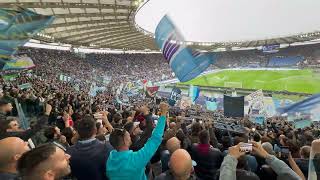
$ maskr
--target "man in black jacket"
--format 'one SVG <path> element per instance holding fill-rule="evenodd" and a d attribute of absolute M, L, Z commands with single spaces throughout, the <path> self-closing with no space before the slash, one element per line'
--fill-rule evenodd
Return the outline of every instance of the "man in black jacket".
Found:
<path fill-rule="evenodd" d="M 97 131 L 95 122 L 92 116 L 85 116 L 79 123 L 76 128 L 79 136 L 79 140 L 76 144 L 72 146 L 67 148 L 67 152 L 70 156 L 71 154 L 70 163 L 72 175 L 76 177 L 79 180 L 86 180 L 90 179 L 99 180 L 106 180 L 107 178 L 105 171 L 106 169 L 106 163 L 110 152 L 113 148 L 108 142 L 106 143 L 102 142 L 95 138 Z M 106 116 L 103 117 L 106 118 Z"/>
<path fill-rule="evenodd" d="M 212 147 L 209 143 L 210 141 L 209 132 L 206 130 L 202 130 L 199 135 L 199 139 L 200 143 L 198 144 L 194 144 L 191 151 L 191 156 L 193 160 L 197 163 L 197 167 L 196 165 L 195 170 L 197 176 L 202 179 L 214 179 L 216 172 L 220 167 L 221 164 L 223 160 L 223 156 L 221 152 L 217 149 Z"/>
<path fill-rule="evenodd" d="M 18 137 L 25 141 L 26 141 L 33 136 L 44 127 L 48 124 L 48 118 L 51 112 L 52 108 L 52 106 L 48 104 L 46 104 L 46 110 L 44 114 L 44 115 L 39 117 L 37 123 L 29 129 L 25 130 L 20 129 L 19 124 L 16 118 L 12 117 L 9 117 L 4 120 L 0 121 L 0 139 L 2 139 L 8 137 Z"/>

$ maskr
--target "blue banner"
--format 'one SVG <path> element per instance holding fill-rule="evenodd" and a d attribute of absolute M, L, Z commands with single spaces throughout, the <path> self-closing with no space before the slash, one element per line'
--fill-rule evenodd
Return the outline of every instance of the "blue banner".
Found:
<path fill-rule="evenodd" d="M 191 85 L 189 89 L 189 97 L 191 97 L 192 104 L 193 103 L 194 103 L 199 96 L 200 94 L 200 88 L 197 86 L 195 86 Z"/>
<path fill-rule="evenodd" d="M 182 36 L 166 14 L 161 20 L 158 25 L 155 32 L 155 39 L 156 43 L 161 50 L 164 57 L 167 61 L 174 72 L 176 76 L 181 82 L 185 82 L 190 80 L 198 76 L 210 66 L 215 58 L 211 56 L 203 54 L 197 51 L 193 51 L 187 47 L 183 44 L 184 40 Z"/>

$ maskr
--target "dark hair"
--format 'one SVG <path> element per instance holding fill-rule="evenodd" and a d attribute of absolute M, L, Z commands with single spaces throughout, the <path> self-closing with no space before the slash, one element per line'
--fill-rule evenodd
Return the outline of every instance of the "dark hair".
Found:
<path fill-rule="evenodd" d="M 206 130 L 202 130 L 199 134 L 199 140 L 201 144 L 208 144 L 210 140 L 209 132 Z"/>
<path fill-rule="evenodd" d="M 114 123 L 118 124 L 120 121 L 121 119 L 122 121 L 122 116 L 118 113 L 117 113 L 113 115 L 113 119 L 112 117 Z"/>
<path fill-rule="evenodd" d="M 36 168 L 42 163 L 49 159 L 56 151 L 56 146 L 52 144 L 44 144 L 23 154 L 19 160 L 18 161 L 17 165 L 17 169 L 21 177 L 28 177 L 28 176 L 37 174 L 35 171 Z"/>
<path fill-rule="evenodd" d="M 0 107 L 3 106 L 7 105 L 7 104 L 11 103 L 9 100 L 5 99 L 0 99 Z"/>
<path fill-rule="evenodd" d="M 130 122 L 124 125 L 124 129 L 130 133 L 132 132 L 134 127 L 134 123 L 132 122 Z"/>
<path fill-rule="evenodd" d="M 47 127 L 44 131 L 44 136 L 49 140 L 53 140 L 54 138 L 54 136 L 56 132 L 55 126 L 49 126 L 51 127 Z"/>
<path fill-rule="evenodd" d="M 86 115 L 78 124 L 76 129 L 78 133 L 81 140 L 83 140 L 88 139 L 92 137 L 96 131 L 96 124 L 93 118 L 93 117 Z"/>
<path fill-rule="evenodd" d="M 10 117 L 6 117 L 5 119 L 0 119 L 0 133 L 2 133 L 6 132 L 6 130 L 10 128 L 9 126 L 10 122 L 18 120 L 15 118 L 17 117 L 8 116 Z"/>
<path fill-rule="evenodd" d="M 66 127 L 68 128 L 62 129 L 64 130 L 60 133 L 65 136 L 67 141 L 69 144 L 69 145 L 73 145 L 72 144 L 71 140 L 73 136 L 73 132 L 71 128 L 70 127 Z"/>
<path fill-rule="evenodd" d="M 124 129 L 114 129 L 114 131 L 110 134 L 109 141 L 112 146 L 116 149 L 117 149 L 124 144 L 124 137 L 126 130 Z"/>
<path fill-rule="evenodd" d="M 255 142 L 259 142 L 261 139 L 261 137 L 258 133 L 254 133 L 253 138 L 253 139 Z"/>
<path fill-rule="evenodd" d="M 194 136 L 198 136 L 200 131 L 202 130 L 201 125 L 199 122 L 194 122 L 196 123 L 192 124 L 191 129 L 191 134 Z"/>

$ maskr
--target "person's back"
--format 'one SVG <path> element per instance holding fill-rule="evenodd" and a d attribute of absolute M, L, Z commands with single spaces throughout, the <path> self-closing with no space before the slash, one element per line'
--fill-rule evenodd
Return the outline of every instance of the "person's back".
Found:
<path fill-rule="evenodd" d="M 72 172 L 73 176 L 77 177 L 78 180 L 88 180 L 86 179 L 103 180 L 107 178 L 104 172 L 106 167 L 106 162 L 108 158 L 110 152 L 113 147 L 107 143 L 104 143 L 96 139 L 91 139 L 93 140 L 81 141 L 77 142 L 76 144 L 68 148 L 67 149 L 67 153 L 71 155 L 70 162 Z"/>
<path fill-rule="evenodd" d="M 105 143 L 98 140 L 95 137 L 97 131 L 95 123 L 92 118 L 86 117 L 78 124 L 77 130 L 81 140 L 71 147 L 67 148 L 67 153 L 71 155 L 70 162 L 72 173 L 78 180 L 86 180 L 90 179 L 99 180 L 103 180 L 107 179 L 107 178 L 104 172 L 106 167 L 106 162 L 108 158 L 110 152 L 113 148 L 109 143 Z"/>

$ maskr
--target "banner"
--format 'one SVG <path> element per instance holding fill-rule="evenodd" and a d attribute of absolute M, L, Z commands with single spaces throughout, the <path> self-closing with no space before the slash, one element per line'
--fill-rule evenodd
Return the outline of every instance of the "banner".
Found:
<path fill-rule="evenodd" d="M 206 101 L 206 106 L 207 110 L 212 111 L 216 111 L 218 107 L 217 108 L 217 104 L 216 100 L 214 101 Z"/>
<path fill-rule="evenodd" d="M 177 103 L 175 102 L 181 98 L 181 90 L 179 88 L 175 87 L 172 89 L 172 91 L 168 100 L 168 102 L 170 106 L 173 106 Z"/>
<path fill-rule="evenodd" d="M 175 75 L 181 82 L 185 82 L 191 80 L 199 75 L 208 68 L 213 61 L 214 57 L 207 55 L 201 53 L 197 51 L 193 51 L 187 47 L 183 44 L 184 40 L 181 34 L 175 26 L 167 15 L 165 15 L 158 24 L 156 28 L 155 35 L 155 39 L 156 43 L 161 50 L 164 57 L 169 64 Z"/>
<path fill-rule="evenodd" d="M 159 86 L 152 86 L 150 87 L 146 87 L 146 92 L 145 90 L 146 96 L 147 97 L 151 98 L 155 97 L 155 95 L 159 89 Z"/>
<path fill-rule="evenodd" d="M 250 117 L 250 121 L 257 124 L 264 125 L 264 124 L 266 117 L 263 115 L 251 115 Z"/>
<path fill-rule="evenodd" d="M 266 115 L 266 117 L 271 117 L 276 115 L 276 109 L 275 104 L 272 97 L 264 97 L 263 101 L 265 113 Z"/>
<path fill-rule="evenodd" d="M 180 109 L 185 109 L 192 106 L 192 102 L 190 97 L 186 97 L 184 95 L 181 99 L 180 104 Z"/>
<path fill-rule="evenodd" d="M 302 129 L 306 127 L 310 127 L 312 123 L 310 119 L 297 119 L 299 120 L 294 120 L 294 125 L 295 129 L 299 129 L 300 128 Z"/>
<path fill-rule="evenodd" d="M 18 85 L 18 87 L 20 90 L 27 89 L 31 88 L 33 86 L 29 83 L 25 83 L 25 84 Z"/>
<path fill-rule="evenodd" d="M 190 97 L 192 102 L 194 103 L 199 96 L 200 94 L 200 88 L 197 86 L 190 85 L 189 92 L 189 97 Z"/>
<path fill-rule="evenodd" d="M 224 96 L 224 116 L 231 117 L 244 117 L 244 96 L 240 97 L 236 97 Z"/>
<path fill-rule="evenodd" d="M 259 113 L 257 114 L 264 112 L 264 96 L 262 90 L 258 90 L 246 96 L 245 97 L 245 106 L 244 113 L 247 114 L 251 114 L 258 111 Z"/>
<path fill-rule="evenodd" d="M 9 62 L 5 63 L 3 67 L 2 66 L 2 70 L 18 70 L 29 69 L 35 67 L 35 66 L 31 58 L 26 56 L 23 56 L 19 57 L 14 57 L 13 60 L 14 60 L 13 62 Z"/>

